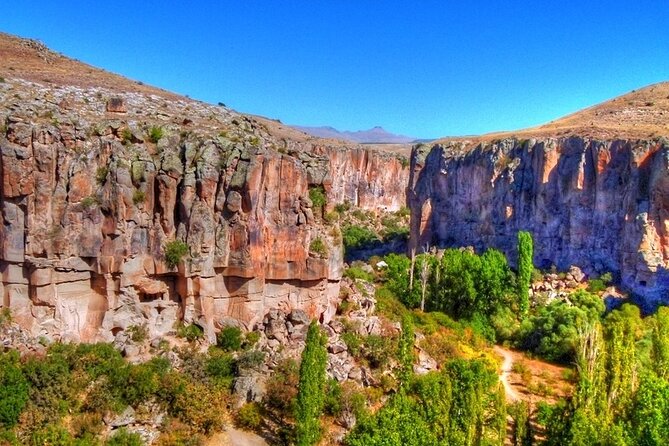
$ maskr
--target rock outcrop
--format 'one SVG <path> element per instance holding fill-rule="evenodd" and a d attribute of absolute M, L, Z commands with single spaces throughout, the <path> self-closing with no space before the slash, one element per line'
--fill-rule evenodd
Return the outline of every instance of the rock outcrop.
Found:
<path fill-rule="evenodd" d="M 34 336 L 76 341 L 111 340 L 132 326 L 146 326 L 152 338 L 173 332 L 177 323 L 197 323 L 211 341 L 220 327 L 234 322 L 248 329 L 258 326 L 271 308 L 286 313 L 300 309 L 306 316 L 327 322 L 335 313 L 343 264 L 341 235 L 336 223 L 325 223 L 323 213 L 338 203 L 348 202 L 366 209 L 398 210 L 403 204 L 409 166 L 399 155 L 310 137 L 275 121 L 240 114 L 221 106 L 208 105 L 117 76 L 72 60 L 26 41 L 0 33 L 0 194 L 0 306 L 9 308 L 15 321 Z M 315 208 L 310 198 L 310 188 L 322 187 L 329 200 L 325 210 Z M 169 246 L 179 248 L 180 241 L 188 247 L 183 254 L 165 255 Z"/>
<path fill-rule="evenodd" d="M 549 137 L 524 139 L 510 138 L 485 142 L 452 141 L 432 146 L 417 146 L 412 153 L 412 172 L 407 199 L 412 213 L 411 243 L 420 250 L 423 245 L 456 246 L 473 246 L 480 250 L 490 247 L 500 249 L 512 259 L 516 257 L 516 233 L 520 230 L 531 231 L 535 242 L 534 260 L 537 267 L 548 268 L 554 265 L 563 271 L 576 264 L 588 275 L 612 272 L 627 288 L 646 298 L 646 303 L 652 304 L 666 297 L 669 286 L 669 143 L 665 138 L 603 140 L 572 136 L 560 138 Z"/>

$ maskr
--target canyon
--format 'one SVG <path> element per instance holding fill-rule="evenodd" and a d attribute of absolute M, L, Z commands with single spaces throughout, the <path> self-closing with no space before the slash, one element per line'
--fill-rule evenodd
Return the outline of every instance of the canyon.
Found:
<path fill-rule="evenodd" d="M 201 102 L 135 82 L 54 53 L 37 42 L 0 34 L 0 211 L 0 302 L 31 335 L 66 341 L 109 341 L 134 326 L 146 326 L 151 338 L 173 333 L 177 324 L 198 324 L 211 342 L 219 329 L 230 324 L 253 330 L 273 308 L 287 314 L 296 309 L 327 324 L 336 312 L 344 263 L 341 228 L 325 216 L 339 203 L 376 213 L 397 211 L 408 204 L 411 212 L 410 248 L 418 252 L 432 247 L 471 246 L 479 250 L 494 246 L 514 259 L 517 230 L 530 230 L 535 239 L 535 264 L 541 268 L 578 266 L 591 276 L 609 272 L 651 306 L 664 301 L 669 283 L 669 228 L 666 223 L 669 206 L 669 84 L 658 84 L 535 129 L 415 145 L 408 161 L 409 148 L 365 145 L 312 137 L 276 121 Z M 187 253 L 175 262 L 169 261 L 165 251 L 176 241 L 187 244 Z M 312 191 L 322 191 L 327 201 L 322 207 L 311 201 Z"/>

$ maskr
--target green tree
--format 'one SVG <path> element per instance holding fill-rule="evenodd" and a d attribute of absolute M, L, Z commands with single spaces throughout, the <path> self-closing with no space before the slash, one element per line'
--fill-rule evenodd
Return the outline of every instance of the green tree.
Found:
<path fill-rule="evenodd" d="M 532 272 L 534 268 L 533 261 L 533 242 L 531 234 L 525 231 L 519 231 L 518 236 L 518 276 L 517 280 L 519 309 L 522 316 L 526 316 L 529 309 L 529 289 Z"/>
<path fill-rule="evenodd" d="M 29 390 L 28 383 L 21 369 L 19 361 L 19 356 L 17 352 L 11 352 L 0 354 L 0 424 L 11 426 L 16 423 L 20 415 L 28 400 L 29 394 Z"/>
<path fill-rule="evenodd" d="M 665 378 L 669 378 L 669 307 L 660 307 L 651 320 L 652 355 L 653 367 L 658 376 Z"/>
<path fill-rule="evenodd" d="M 327 352 L 325 348 L 325 340 L 318 325 L 314 320 L 309 327 L 307 334 L 305 347 L 302 356 L 299 377 L 300 375 L 296 406 L 296 440 L 298 446 L 308 446 L 316 444 L 320 438 L 321 430 L 319 418 L 323 410 L 326 378 Z"/>

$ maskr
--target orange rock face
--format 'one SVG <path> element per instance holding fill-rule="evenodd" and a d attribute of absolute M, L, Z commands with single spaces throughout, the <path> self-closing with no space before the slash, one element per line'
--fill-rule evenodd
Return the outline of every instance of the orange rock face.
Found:
<path fill-rule="evenodd" d="M 555 265 L 563 271 L 575 264 L 591 275 L 612 271 L 627 288 L 644 297 L 650 306 L 665 299 L 669 290 L 669 147 L 666 142 L 621 140 L 604 141 L 575 137 L 522 141 L 507 139 L 473 147 L 458 142 L 414 150 L 412 158 L 413 171 L 408 195 L 412 216 L 411 241 L 419 245 L 462 246 L 471 245 L 480 250 L 490 247 L 501 249 L 513 260 L 516 256 L 516 232 L 527 229 L 533 234 L 535 245 L 534 261 L 538 267 L 545 268 Z"/>
<path fill-rule="evenodd" d="M 326 227 L 309 200 L 309 188 L 319 184 L 311 180 L 306 164 L 296 157 L 223 138 L 172 135 L 161 138 L 156 147 L 146 142 L 124 143 L 118 131 L 79 139 L 78 146 L 64 142 L 64 135 L 54 126 L 16 122 L 9 122 L 6 134 L 0 135 L 3 224 L 1 234 L 2 305 L 9 307 L 20 323 L 36 332 L 76 340 L 111 339 L 112 334 L 134 325 L 147 325 L 152 336 L 171 332 L 177 320 L 199 323 L 210 338 L 229 316 L 252 328 L 269 308 L 304 309 L 311 317 L 328 319 L 334 314 L 343 263 L 341 241 L 335 228 Z M 165 262 L 165 247 L 173 240 L 185 241 L 189 251 L 174 269 Z M 327 246 L 327 252 L 310 252 L 311 243 L 318 238 Z"/>

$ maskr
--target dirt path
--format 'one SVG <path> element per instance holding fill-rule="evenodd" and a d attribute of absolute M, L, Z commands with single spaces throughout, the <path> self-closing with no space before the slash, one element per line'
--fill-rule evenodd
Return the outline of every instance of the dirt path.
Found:
<path fill-rule="evenodd" d="M 224 432 L 216 434 L 206 442 L 206 446 L 268 446 L 268 443 L 261 437 L 253 433 L 236 429 L 232 427 L 230 427 Z"/>
<path fill-rule="evenodd" d="M 513 402 L 519 401 L 522 399 L 520 395 L 510 384 L 509 379 L 513 366 L 514 359 L 512 352 L 496 345 L 493 350 L 498 354 L 503 357 L 503 361 L 499 378 L 504 387 L 506 395 L 508 401 Z"/>

